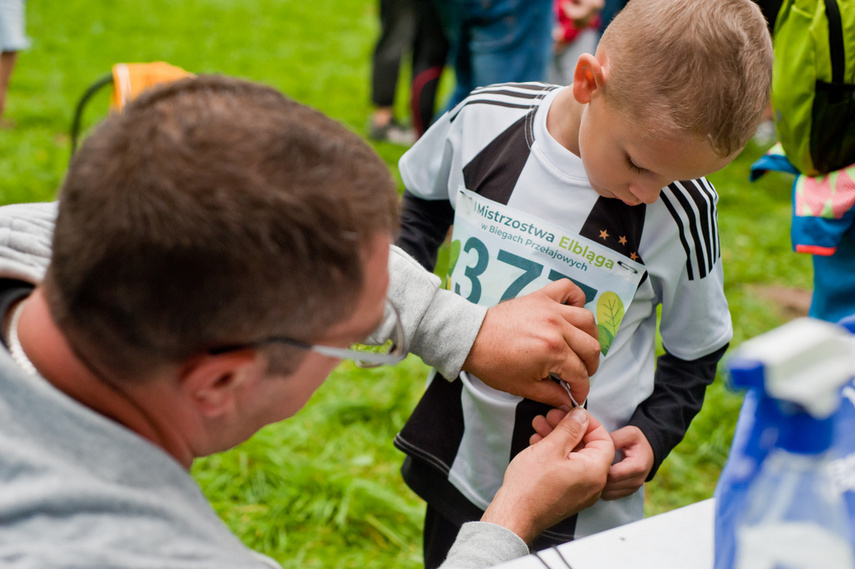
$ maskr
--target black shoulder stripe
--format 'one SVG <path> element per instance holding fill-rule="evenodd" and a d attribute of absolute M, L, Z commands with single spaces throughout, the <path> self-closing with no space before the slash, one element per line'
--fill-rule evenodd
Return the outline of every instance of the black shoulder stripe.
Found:
<path fill-rule="evenodd" d="M 674 188 L 673 195 L 680 209 L 676 210 L 682 212 L 681 221 L 685 226 L 691 236 L 690 249 L 687 253 L 687 262 L 694 262 L 698 272 L 698 278 L 702 279 L 707 275 L 709 268 L 706 261 L 704 241 L 702 238 L 702 234 L 699 229 L 699 222 L 698 217 L 689 201 L 687 194 L 680 190 L 681 187 L 678 181 L 668 187 Z"/>
<path fill-rule="evenodd" d="M 686 238 L 683 224 L 681 219 L 674 206 L 664 190 L 660 195 L 660 199 L 665 205 L 676 222 L 678 229 L 679 238 L 687 257 L 686 267 L 689 280 L 694 280 L 694 274 L 691 261 L 690 248 Z"/>
<path fill-rule="evenodd" d="M 707 276 L 717 261 L 719 253 L 714 200 L 715 194 L 711 187 L 696 180 L 675 182 L 662 190 L 661 198 L 678 227 L 681 242 L 687 257 L 687 273 L 690 280 L 701 279 Z"/>
<path fill-rule="evenodd" d="M 454 121 L 464 107 L 476 104 L 485 104 L 510 108 L 528 109 L 533 107 L 533 103 L 525 103 L 521 101 L 530 101 L 541 98 L 547 93 L 560 87 L 559 86 L 542 83 L 501 83 L 477 88 L 472 91 L 467 98 L 450 111 L 450 122 Z M 519 99 L 521 102 L 516 102 L 511 99 Z"/>
<path fill-rule="evenodd" d="M 708 191 L 712 188 L 705 187 L 702 183 L 702 180 L 691 180 L 678 182 L 684 189 L 688 195 L 693 201 L 697 209 L 698 214 L 699 228 L 701 235 L 708 265 L 711 271 L 712 266 L 717 258 L 714 233 L 715 225 L 713 220 L 715 208 L 714 207 L 714 196 Z"/>
<path fill-rule="evenodd" d="M 543 97 L 543 91 L 533 91 L 529 90 L 523 91 L 514 91 L 509 89 L 495 88 L 485 88 L 485 89 L 473 91 L 468 97 L 474 99 L 479 99 L 484 96 L 488 95 L 492 95 L 509 97 L 529 100 Z M 504 87 L 504 85 L 497 85 L 496 87 Z"/>
<path fill-rule="evenodd" d="M 483 148 L 472 160 L 463 167 L 463 175 L 466 188 L 498 203 L 507 204 L 530 154 L 530 141 L 527 136 L 526 126 L 533 111 L 515 122 Z"/>
<path fill-rule="evenodd" d="M 529 109 L 533 106 L 530 104 L 519 104 L 501 101 L 497 101 L 486 99 L 475 99 L 473 100 L 466 100 L 455 108 L 454 113 L 450 116 L 449 121 L 453 122 L 465 107 L 478 104 L 484 104 L 509 108 L 524 109 Z"/>
<path fill-rule="evenodd" d="M 472 91 L 472 94 L 487 92 L 494 89 L 511 88 L 542 92 L 549 92 L 560 87 L 557 85 L 537 82 L 515 83 L 508 82 L 510 83 L 500 83 L 477 88 Z"/>
<path fill-rule="evenodd" d="M 709 200 L 710 206 L 709 219 L 711 234 L 710 240 L 712 244 L 712 258 L 714 261 L 720 259 L 720 243 L 717 225 L 717 209 L 716 204 L 718 197 L 717 193 L 710 182 L 705 177 L 699 180 L 703 189 Z"/>

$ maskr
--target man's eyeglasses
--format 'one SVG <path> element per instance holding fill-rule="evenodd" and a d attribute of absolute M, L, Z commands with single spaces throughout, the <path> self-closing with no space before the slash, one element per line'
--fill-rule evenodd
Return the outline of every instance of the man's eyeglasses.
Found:
<path fill-rule="evenodd" d="M 268 344 L 276 343 L 313 351 L 331 357 L 352 360 L 357 366 L 365 368 L 375 367 L 381 365 L 393 365 L 398 363 L 406 357 L 408 349 L 400 317 L 397 310 L 387 298 L 385 307 L 383 323 L 364 343 L 356 343 L 347 348 L 343 348 L 316 344 L 310 344 L 284 337 L 272 336 L 250 342 L 219 347 L 208 351 L 212 354 L 219 354 L 246 348 L 256 348 Z"/>

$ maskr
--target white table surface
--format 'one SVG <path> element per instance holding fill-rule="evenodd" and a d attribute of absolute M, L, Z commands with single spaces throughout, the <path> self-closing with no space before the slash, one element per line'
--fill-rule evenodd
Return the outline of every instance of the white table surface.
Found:
<path fill-rule="evenodd" d="M 546 550 L 497 566 L 503 569 L 567 569 L 568 564 L 574 569 L 711 569 L 713 565 L 713 543 L 714 499 L 710 499 L 558 546 L 558 553 L 554 549 Z"/>

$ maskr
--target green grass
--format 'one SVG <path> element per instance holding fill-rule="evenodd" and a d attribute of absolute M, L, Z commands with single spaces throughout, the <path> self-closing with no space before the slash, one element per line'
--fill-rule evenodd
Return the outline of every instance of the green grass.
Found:
<path fill-rule="evenodd" d="M 375 0 L 252 0 L 133 1 L 129 0 L 44 0 L 28 3 L 28 31 L 34 47 L 20 56 L 9 94 L 7 116 L 19 124 L 15 130 L 0 131 L 0 204 L 54 199 L 69 156 L 68 133 L 74 107 L 87 86 L 117 62 L 164 60 L 193 72 L 218 72 L 261 81 L 327 113 L 360 133 L 370 112 L 368 88 L 370 55 L 377 30 Z M 365 371 L 346 365 L 336 371 L 303 411 L 290 421 L 268 427 L 238 449 L 198 461 L 192 472 L 223 519 L 247 544 L 278 559 L 286 567 L 420 567 L 421 502 L 402 484 L 398 470 L 402 455 L 392 447 L 392 440 L 420 396 L 427 368 L 413 356 L 397 368 Z M 784 322 L 778 307 L 762 293 L 764 285 L 809 288 L 811 279 L 809 258 L 792 253 L 789 246 L 789 179 L 775 175 L 754 184 L 747 183 L 747 167 L 763 151 L 751 145 L 732 165 L 712 178 L 720 194 L 720 227 L 728 297 L 734 318 L 735 344 Z M 682 444 L 672 454 L 648 488 L 648 515 L 710 497 L 726 456 L 741 399 L 717 381 L 708 391 L 707 403 Z M 87 127 L 106 116 L 106 90 L 87 105 Z M 395 175 L 402 148 L 379 143 L 375 147 Z"/>
<path fill-rule="evenodd" d="M 237 449 L 196 462 L 194 473 L 222 517 L 250 546 L 278 558 L 286 567 L 367 567 L 393 564 L 413 567 L 420 566 L 420 521 L 423 507 L 402 482 L 398 469 L 402 455 L 392 447 L 391 441 L 417 401 L 420 383 L 427 369 L 415 356 L 392 369 L 363 370 L 344 363 L 317 393 L 310 404 L 291 420 L 270 426 Z"/>

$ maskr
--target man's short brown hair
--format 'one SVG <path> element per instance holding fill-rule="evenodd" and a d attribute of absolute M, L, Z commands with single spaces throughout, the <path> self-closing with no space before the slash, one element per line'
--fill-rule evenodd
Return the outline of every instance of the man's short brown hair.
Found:
<path fill-rule="evenodd" d="M 610 72 L 604 90 L 611 107 L 652 135 L 674 130 L 706 138 L 717 154 L 725 158 L 742 149 L 755 132 L 769 101 L 773 53 L 766 22 L 758 7 L 751 0 L 631 0 L 606 29 L 599 45 L 606 57 Z"/>
<path fill-rule="evenodd" d="M 118 375 L 141 378 L 158 363 L 174 362 L 215 347 L 280 335 L 309 342 L 349 315 L 364 283 L 363 262 L 369 246 L 378 235 L 393 235 L 398 225 L 398 196 L 387 166 L 363 140 L 323 114 L 256 83 L 218 76 L 199 76 L 145 93 L 119 113 L 105 120 L 75 154 L 62 188 L 51 263 L 44 285 L 51 313 L 74 347 Z"/>

